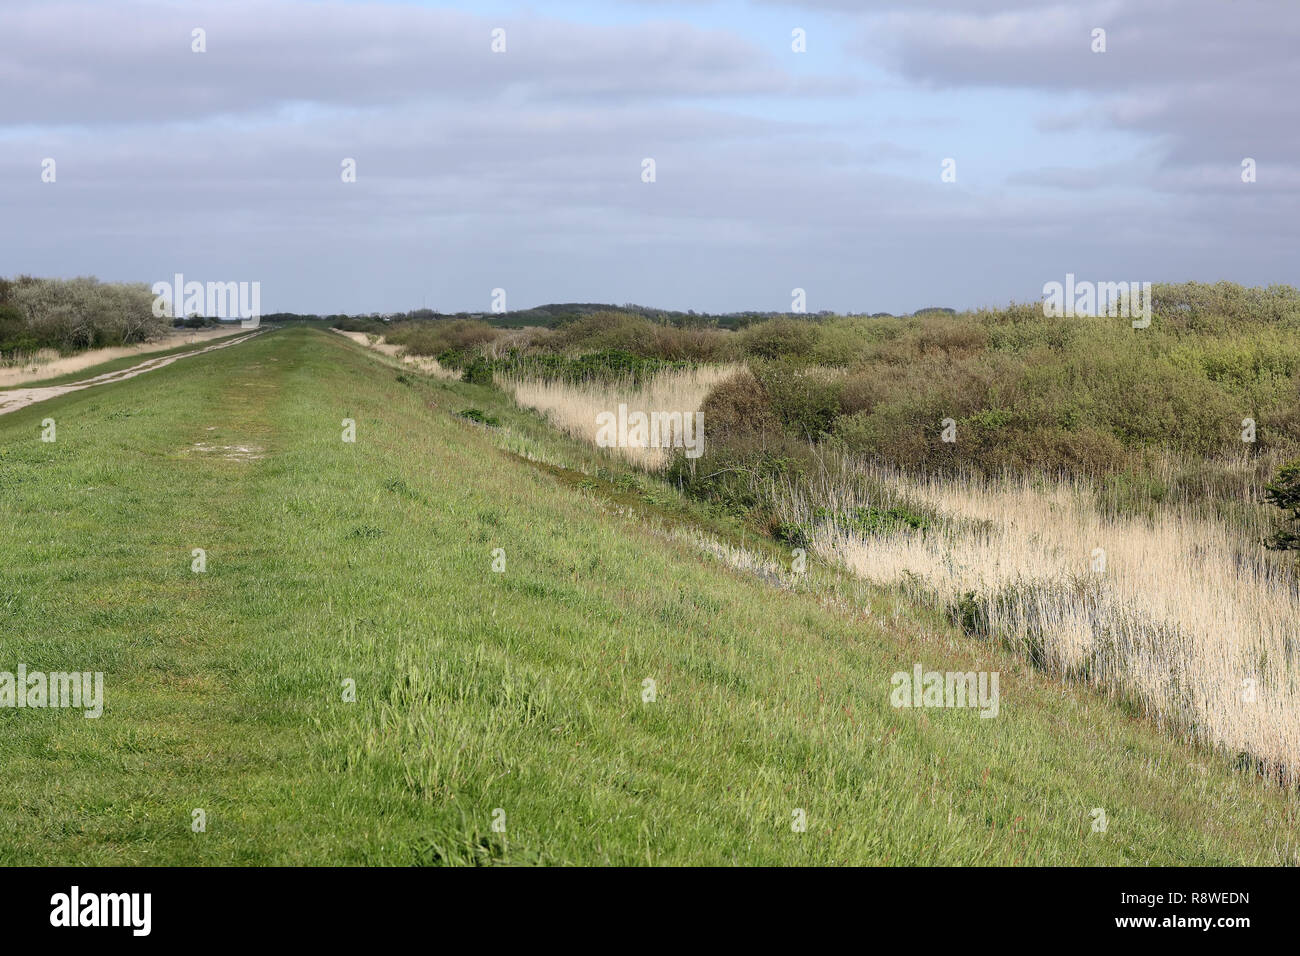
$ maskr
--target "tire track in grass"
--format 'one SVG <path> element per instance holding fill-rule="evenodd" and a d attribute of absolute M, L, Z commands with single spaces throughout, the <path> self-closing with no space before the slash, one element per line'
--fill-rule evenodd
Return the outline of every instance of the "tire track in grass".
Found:
<path fill-rule="evenodd" d="M 181 359 L 201 355 L 247 341 L 266 330 L 259 330 L 248 335 L 222 340 L 215 344 L 193 351 L 153 358 L 130 367 L 101 374 L 88 379 L 63 385 L 12 389 L 0 392 L 0 415 L 7 414 L 40 402 L 66 394 L 99 385 L 110 384 L 130 379 L 142 374 L 165 367 Z"/>

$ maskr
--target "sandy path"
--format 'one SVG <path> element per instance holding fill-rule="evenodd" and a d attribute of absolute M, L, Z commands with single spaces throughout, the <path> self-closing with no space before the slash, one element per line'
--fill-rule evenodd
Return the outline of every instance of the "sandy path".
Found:
<path fill-rule="evenodd" d="M 332 328 L 331 331 L 338 333 L 365 347 L 372 348 L 386 355 L 397 357 L 401 349 L 397 346 L 386 343 L 380 336 L 372 345 L 366 333 L 344 331 L 339 329 Z"/>
<path fill-rule="evenodd" d="M 242 342 L 260 333 L 265 329 L 242 336 L 236 337 L 225 337 L 215 344 L 194 351 L 151 359 L 134 366 L 105 373 L 82 381 L 55 386 L 21 388 L 0 392 L 0 416 L 45 400 L 75 391 L 98 385 L 114 383 L 132 378 L 138 375 L 164 367 L 178 360 L 202 354 Z"/>
<path fill-rule="evenodd" d="M 219 328 L 170 332 L 158 340 L 131 346 L 113 347 L 91 350 L 60 358 L 44 363 L 33 363 L 17 367 L 0 369 L 0 389 L 42 379 L 52 378 L 75 372 L 124 357 L 146 354 L 242 333 L 248 330 L 226 327 Z"/>
<path fill-rule="evenodd" d="M 404 354 L 404 347 L 390 344 L 380 338 L 372 344 L 365 333 L 344 331 L 339 329 L 331 329 L 331 331 L 340 334 L 365 347 L 372 349 L 399 360 L 405 364 L 437 377 L 452 380 L 461 380 L 461 373 L 445 368 L 434 358 L 423 356 L 415 356 Z"/>

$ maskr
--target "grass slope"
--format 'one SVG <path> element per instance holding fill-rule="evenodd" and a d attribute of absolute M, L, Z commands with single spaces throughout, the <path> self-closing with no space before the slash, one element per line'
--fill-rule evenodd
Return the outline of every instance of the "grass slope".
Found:
<path fill-rule="evenodd" d="M 917 611 L 890 612 L 892 596 L 879 593 L 868 619 L 734 571 L 650 528 L 653 503 L 621 516 L 601 489 L 566 481 L 501 449 L 503 434 L 450 415 L 472 404 L 500 417 L 521 443 L 547 441 L 539 422 L 489 390 L 397 373 L 341 337 L 301 327 L 282 331 L 114 386 L 66 396 L 0 420 L 0 668 L 105 671 L 106 712 L 96 721 L 73 711 L 0 709 L 0 862 L 13 864 L 856 863 L 1105 863 L 1194 864 L 1295 862 L 1295 799 L 1207 754 L 1176 743 L 1102 698 L 1061 686 Z M 888 704 L 889 676 L 920 661 L 927 669 L 1000 670 L 1001 716 L 990 720 L 971 710 L 894 710 Z M 58 442 L 39 442 L 42 418 L 57 419 Z M 191 549 L 207 549 L 207 573 L 191 572 Z M 357 443 L 341 442 L 342 418 L 356 419 Z M 791 832 L 794 809 L 807 811 L 807 833 Z M 1092 833 L 1092 807 L 1108 816 L 1107 832 Z M 644 678 L 657 680 L 657 701 L 641 702 Z M 506 572 L 492 573 L 493 548 L 506 549 Z M 206 810 L 206 832 L 192 832 L 193 809 Z M 494 809 L 505 810 L 505 833 L 491 830 Z M 344 680 L 356 681 L 356 703 L 343 701 Z"/>

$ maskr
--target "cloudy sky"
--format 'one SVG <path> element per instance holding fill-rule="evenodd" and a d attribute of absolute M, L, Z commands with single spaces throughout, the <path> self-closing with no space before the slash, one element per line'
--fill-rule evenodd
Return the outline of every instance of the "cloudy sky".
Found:
<path fill-rule="evenodd" d="M 1292 0 L 927 0 L 468 2 L 2 0 L 0 21 L 0 273 L 130 280 L 260 281 L 263 311 L 488 310 L 494 288 L 505 288 L 510 309 L 557 301 L 604 301 L 712 311 L 790 308 L 792 288 L 805 288 L 809 311 L 908 311 L 929 305 L 978 306 L 1039 299 L 1044 282 L 1080 279 L 1298 284 L 1296 246 L 1300 185 L 1300 5 Z M 1245 157 L 1257 161 L 1257 182 L 1241 181 Z M 344 159 L 356 160 L 356 182 L 342 182 Z M 655 160 L 655 182 L 643 182 L 643 159 Z M 1105 29 L 1105 53 L 1093 53 L 1095 29 Z M 193 52 L 195 28 L 203 29 L 207 52 Z M 54 159 L 54 182 L 43 182 L 43 160 Z M 492 51 L 495 29 L 504 30 L 505 52 Z M 941 177 L 950 158 L 956 181 Z"/>

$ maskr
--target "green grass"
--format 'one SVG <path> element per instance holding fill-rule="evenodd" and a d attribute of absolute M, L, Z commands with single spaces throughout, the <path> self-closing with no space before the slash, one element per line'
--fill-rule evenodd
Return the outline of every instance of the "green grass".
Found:
<path fill-rule="evenodd" d="M 122 383 L 41 403 L 0 420 L 0 669 L 103 670 L 108 690 L 102 719 L 59 710 L 0 710 L 0 862 L 38 864 L 325 864 L 546 863 L 625 864 L 1040 863 L 1222 864 L 1295 862 L 1297 801 L 1212 754 L 1177 743 L 1104 698 L 1059 684 L 887 593 L 860 591 L 873 614 L 831 595 L 847 585 L 817 568 L 808 587 L 791 592 L 730 569 L 660 531 L 695 514 L 670 490 L 606 467 L 485 387 L 395 376 L 393 369 L 337 335 L 295 327 Z M 920 662 L 928 669 L 999 670 L 1002 714 L 890 708 L 890 675 Z M 530 464 L 513 451 L 544 452 L 574 468 Z M 456 415 L 471 406 L 502 422 L 485 429 Z M 40 420 L 56 419 L 58 442 L 40 443 Z M 207 573 L 190 571 L 192 548 L 207 549 Z M 1108 831 L 1092 833 L 1092 807 L 1106 810 Z M 356 419 L 356 444 L 341 442 L 343 418 Z M 794 809 L 807 811 L 807 833 L 791 832 Z M 206 832 L 191 831 L 192 809 L 207 811 Z M 643 679 L 657 681 L 657 701 L 642 703 Z M 494 808 L 505 810 L 506 833 L 491 830 Z M 505 572 L 491 571 L 495 548 L 505 549 Z"/>

